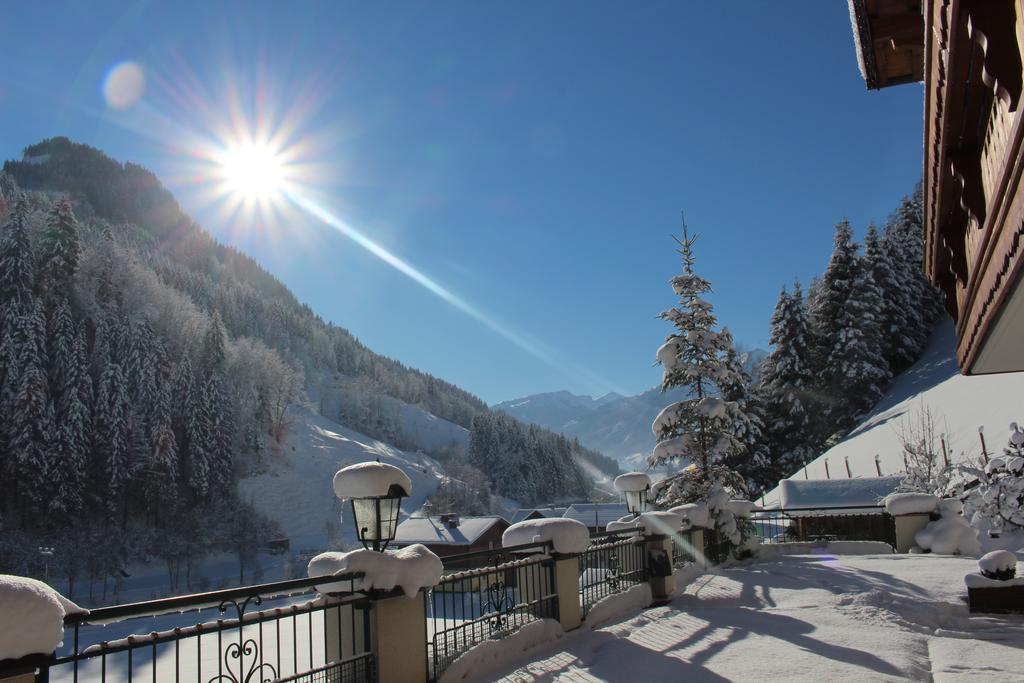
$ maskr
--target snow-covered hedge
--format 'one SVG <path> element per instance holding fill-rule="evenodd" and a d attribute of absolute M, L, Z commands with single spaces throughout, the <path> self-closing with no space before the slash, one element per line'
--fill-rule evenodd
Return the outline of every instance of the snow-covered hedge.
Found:
<path fill-rule="evenodd" d="M 503 533 L 501 544 L 505 547 L 535 543 L 551 542 L 556 553 L 571 554 L 584 552 L 591 542 L 587 526 L 577 520 L 568 518 L 546 518 L 522 521 L 511 526 Z"/>
<path fill-rule="evenodd" d="M 439 557 L 420 543 L 392 552 L 379 552 L 363 549 L 346 552 L 326 552 L 316 556 L 308 564 L 308 575 L 312 577 L 361 572 L 365 574 L 364 578 L 355 581 L 352 587 L 348 581 L 316 586 L 319 592 L 326 593 L 368 589 L 391 590 L 399 586 L 407 596 L 414 597 L 421 588 L 434 587 L 439 581 L 443 572 L 443 566 Z"/>
<path fill-rule="evenodd" d="M 63 642 L 63 623 L 65 615 L 89 612 L 69 600 L 45 583 L 29 578 L 10 575 L 0 575 L 0 660 L 16 659 L 33 654 L 50 654 Z"/>

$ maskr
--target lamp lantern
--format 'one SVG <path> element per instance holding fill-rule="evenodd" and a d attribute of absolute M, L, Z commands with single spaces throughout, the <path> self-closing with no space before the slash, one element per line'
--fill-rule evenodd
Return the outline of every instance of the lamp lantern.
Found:
<path fill-rule="evenodd" d="M 356 530 L 356 535 L 364 547 L 379 551 L 383 550 L 396 536 L 401 507 L 401 499 L 411 494 L 411 481 L 405 473 L 397 467 L 377 462 L 365 462 L 345 467 L 337 472 L 333 481 L 335 494 L 340 499 L 350 499 Z"/>
<path fill-rule="evenodd" d="M 618 476 L 614 481 L 614 488 L 624 495 L 628 511 L 632 514 L 639 515 L 647 510 L 648 496 L 651 486 L 651 479 L 646 473 L 638 472 L 631 472 Z"/>

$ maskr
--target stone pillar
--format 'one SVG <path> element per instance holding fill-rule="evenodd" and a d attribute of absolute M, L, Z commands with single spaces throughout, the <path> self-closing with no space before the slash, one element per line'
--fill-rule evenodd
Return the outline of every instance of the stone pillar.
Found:
<path fill-rule="evenodd" d="M 917 532 L 927 526 L 930 521 L 930 513 L 916 513 L 903 515 L 894 516 L 896 537 L 896 552 L 901 553 L 907 553 L 915 544 L 914 538 Z"/>
<path fill-rule="evenodd" d="M 645 550 L 648 556 L 649 580 L 654 605 L 667 603 L 676 589 L 673 573 L 673 542 L 670 536 L 654 536 L 646 537 Z"/>
<path fill-rule="evenodd" d="M 427 637 L 424 599 L 421 592 L 411 597 L 402 596 L 378 600 L 373 603 L 372 638 L 379 683 L 424 683 L 428 680 L 427 661 Z"/>
<path fill-rule="evenodd" d="M 559 622 L 565 631 L 569 631 L 579 627 L 582 622 L 582 612 L 579 585 L 580 572 L 578 555 L 554 555 L 554 577 L 555 591 L 558 595 L 559 615 Z"/>

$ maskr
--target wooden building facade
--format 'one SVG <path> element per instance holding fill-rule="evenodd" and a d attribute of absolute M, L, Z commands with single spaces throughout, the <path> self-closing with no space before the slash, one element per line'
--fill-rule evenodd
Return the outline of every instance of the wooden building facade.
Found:
<path fill-rule="evenodd" d="M 868 88 L 876 89 L 917 80 L 924 80 L 924 147 L 925 273 L 944 293 L 948 312 L 956 322 L 958 362 L 964 374 L 982 374 L 1024 370 L 1024 116 L 1021 111 L 1022 59 L 1024 52 L 1024 0 L 849 0 L 858 55 Z M 914 45 L 914 22 L 920 42 Z"/>

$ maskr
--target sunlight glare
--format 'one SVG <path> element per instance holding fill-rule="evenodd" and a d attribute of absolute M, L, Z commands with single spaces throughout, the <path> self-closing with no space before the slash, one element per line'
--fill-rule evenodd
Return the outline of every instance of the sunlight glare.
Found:
<path fill-rule="evenodd" d="M 260 201 L 272 199 L 280 195 L 284 189 L 286 178 L 283 159 L 267 144 L 246 143 L 227 148 L 220 160 L 222 173 L 228 192 L 240 199 Z"/>

